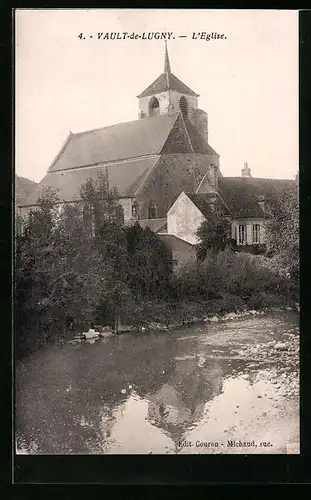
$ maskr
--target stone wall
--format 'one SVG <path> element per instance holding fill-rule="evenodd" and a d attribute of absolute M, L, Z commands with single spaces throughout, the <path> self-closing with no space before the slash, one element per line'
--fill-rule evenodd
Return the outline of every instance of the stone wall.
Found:
<path fill-rule="evenodd" d="M 154 97 L 159 100 L 159 114 L 167 114 L 169 110 L 168 109 L 169 103 L 172 105 L 171 112 L 175 112 L 179 111 L 179 99 L 183 96 L 187 99 L 188 105 L 189 114 L 189 118 L 192 119 L 195 115 L 193 110 L 196 110 L 198 106 L 198 98 L 195 96 L 191 96 L 180 93 L 176 91 L 171 90 L 166 92 L 157 93 L 153 95 L 139 98 L 139 118 L 141 118 L 140 112 L 142 111 L 145 117 L 149 117 L 149 104 L 150 100 Z"/>
<path fill-rule="evenodd" d="M 139 218 L 144 219 L 148 218 L 148 204 L 151 199 L 157 204 L 158 208 L 157 217 L 165 217 L 170 208 L 182 191 L 195 193 L 201 179 L 210 167 L 210 155 L 203 155 L 192 153 L 186 154 L 164 155 L 160 157 L 158 163 L 149 176 L 140 192 L 136 194 L 136 198 L 140 205 L 139 212 Z"/>

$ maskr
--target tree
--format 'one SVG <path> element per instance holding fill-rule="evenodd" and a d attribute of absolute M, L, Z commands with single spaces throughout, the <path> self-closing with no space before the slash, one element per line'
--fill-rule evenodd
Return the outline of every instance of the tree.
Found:
<path fill-rule="evenodd" d="M 107 173 L 105 174 L 99 174 L 97 179 L 95 180 L 91 178 L 87 179 L 86 183 L 81 186 L 80 193 L 81 198 L 85 205 L 90 207 L 92 216 L 92 221 L 96 229 L 99 228 L 103 221 L 108 220 L 106 221 L 112 222 L 116 220 L 118 203 L 118 194 L 116 188 L 110 186 Z"/>
<path fill-rule="evenodd" d="M 232 244 L 232 240 L 230 235 L 231 231 L 231 221 L 226 217 L 222 208 L 214 204 L 214 209 L 210 207 L 205 219 L 198 229 L 197 236 L 201 239 L 197 249 L 197 256 L 199 261 L 205 259 L 209 251 L 216 253 L 226 248 Z"/>
<path fill-rule="evenodd" d="M 294 187 L 268 201 L 268 209 L 270 217 L 266 224 L 266 234 L 268 250 L 290 274 L 294 281 L 299 282 L 299 206 L 298 189 L 296 185 Z"/>
<path fill-rule="evenodd" d="M 148 297 L 165 294 L 168 289 L 172 272 L 172 255 L 161 240 L 148 228 L 142 229 L 140 225 L 137 223 L 126 230 L 127 246 L 130 264 L 129 269 L 129 284 L 134 294 L 138 296 Z"/>
<path fill-rule="evenodd" d="M 48 338 L 59 334 L 63 335 L 68 317 L 74 318 L 76 324 L 83 327 L 90 323 L 95 308 L 99 301 L 102 285 L 107 269 L 101 254 L 96 247 L 94 239 L 86 229 L 77 206 L 65 205 L 61 213 L 57 208 L 55 195 L 51 193 L 44 193 L 38 200 L 37 208 L 30 218 L 25 235 L 17 237 L 16 248 L 16 273 L 15 277 L 16 307 L 16 337 L 19 348 L 23 349 L 28 344 L 30 349 L 45 343 Z"/>
<path fill-rule="evenodd" d="M 131 301 L 131 293 L 128 287 L 129 266 L 127 248 L 127 243 L 124 228 L 113 222 L 104 221 L 98 230 L 95 239 L 96 247 L 101 254 L 106 270 L 105 277 L 102 288 L 100 303 L 102 312 L 98 315 L 102 316 L 103 309 L 108 317 L 113 316 L 115 326 L 120 324 L 124 312 L 127 311 L 128 302 Z"/>

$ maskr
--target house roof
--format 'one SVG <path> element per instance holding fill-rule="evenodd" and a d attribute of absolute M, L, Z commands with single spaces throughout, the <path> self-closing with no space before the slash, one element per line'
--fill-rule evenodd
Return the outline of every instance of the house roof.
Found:
<path fill-rule="evenodd" d="M 262 195 L 267 196 L 274 195 L 277 193 L 283 193 L 294 186 L 296 181 L 289 179 L 273 179 L 263 178 L 241 177 L 223 177 L 222 180 L 223 185 L 231 189 L 235 189 L 241 186 L 251 194 L 255 196 L 259 196 Z"/>
<path fill-rule="evenodd" d="M 295 181 L 289 180 L 268 179 L 235 177 L 223 177 L 219 182 L 218 189 L 220 194 L 230 209 L 234 217 L 245 218 L 263 218 L 268 216 L 266 212 L 263 211 L 258 202 L 259 196 L 264 196 L 264 199 L 267 200 L 272 197 L 289 189 L 294 186 Z"/>
<path fill-rule="evenodd" d="M 134 196 L 137 190 L 143 183 L 162 155 L 169 155 L 169 162 L 175 162 L 174 157 L 178 157 L 177 161 L 182 163 L 186 161 L 181 153 L 195 154 L 195 162 L 206 163 L 206 154 L 215 154 L 214 150 L 205 142 L 201 143 L 194 128 L 188 120 L 184 121 L 181 112 L 171 115 L 164 115 L 116 125 L 108 127 L 70 135 L 43 179 L 23 202 L 24 206 L 35 205 L 38 197 L 44 188 L 49 186 L 54 190 L 58 190 L 60 199 L 66 201 L 72 201 L 80 198 L 80 187 L 89 178 L 96 179 L 101 172 L 107 173 L 110 185 L 115 186 L 120 196 Z"/>
<path fill-rule="evenodd" d="M 174 90 L 182 94 L 184 94 L 198 97 L 199 95 L 192 90 L 180 80 L 172 73 L 162 73 L 158 78 L 141 93 L 136 97 L 140 98 L 156 94 L 170 90 Z"/>
<path fill-rule="evenodd" d="M 136 222 L 138 222 L 140 226 L 144 229 L 147 227 L 151 229 L 152 231 L 156 233 L 160 231 L 160 230 L 164 231 L 166 227 L 167 222 L 167 218 L 159 218 L 155 219 L 142 219 L 135 221 L 129 221 L 126 225 L 130 225 Z"/>
<path fill-rule="evenodd" d="M 187 241 L 174 235 L 165 233 L 158 233 L 157 236 L 167 245 L 169 249 L 173 250 L 181 250 L 186 249 L 184 248 L 191 249 L 189 248 L 195 249 L 195 245 L 190 243 Z"/>
<path fill-rule="evenodd" d="M 15 201 L 16 205 L 20 205 L 26 201 L 29 197 L 32 192 L 36 189 L 37 183 L 27 178 L 22 177 L 15 175 Z"/>
<path fill-rule="evenodd" d="M 64 146 L 50 167 L 49 172 L 58 170 L 62 170 L 108 162 L 133 158 L 160 153 L 178 114 L 171 115 L 162 115 L 145 119 L 122 123 L 106 127 L 69 135 Z"/>
<path fill-rule="evenodd" d="M 35 205 L 38 197 L 46 187 L 50 187 L 54 190 L 58 190 L 58 195 L 61 201 L 74 201 L 80 199 L 80 188 L 90 178 L 94 180 L 98 179 L 99 175 L 108 173 L 108 179 L 111 187 L 116 187 L 119 195 L 125 197 L 129 197 L 134 195 L 136 191 L 143 182 L 159 160 L 159 156 L 152 156 L 148 158 L 140 158 L 106 165 L 104 164 L 99 166 L 59 171 L 49 171 L 38 185 L 35 191 L 31 193 L 27 200 L 27 205 Z"/>
<path fill-rule="evenodd" d="M 178 112 L 171 115 L 161 115 L 119 124 L 74 134 L 70 133 L 63 147 L 50 167 L 48 172 L 63 170 L 134 158 L 161 153 L 174 127 L 180 127 L 183 119 L 194 152 L 202 154 L 217 154 L 213 149 L 203 138 L 189 120 L 182 118 L 182 114 Z M 177 142 L 175 137 L 171 137 L 173 143 Z M 171 149 L 171 153 L 178 152 Z"/>
<path fill-rule="evenodd" d="M 186 194 L 190 199 L 197 207 L 206 218 L 210 213 L 211 202 L 216 198 L 217 202 L 223 206 L 224 210 L 224 215 L 226 215 L 230 216 L 231 214 L 227 207 L 226 206 L 219 197 L 217 193 L 201 193 L 203 194 L 189 193 L 187 192 Z"/>
<path fill-rule="evenodd" d="M 184 94 L 190 95 L 198 97 L 198 95 L 187 86 L 173 74 L 172 74 L 170 65 L 168 52 L 167 48 L 167 44 L 165 41 L 164 72 L 148 87 L 139 95 L 136 97 L 140 98 L 163 92 L 169 90 L 174 90 Z"/>

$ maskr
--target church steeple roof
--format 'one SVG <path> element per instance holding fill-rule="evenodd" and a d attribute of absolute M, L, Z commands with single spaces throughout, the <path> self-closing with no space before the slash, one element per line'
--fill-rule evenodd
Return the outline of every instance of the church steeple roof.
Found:
<path fill-rule="evenodd" d="M 168 51 L 167 47 L 167 43 L 165 40 L 165 55 L 164 72 L 166 74 L 170 74 L 171 72 L 170 64 L 169 59 Z"/>
<path fill-rule="evenodd" d="M 164 72 L 148 87 L 140 94 L 136 97 L 140 98 L 152 95 L 170 90 L 174 90 L 183 94 L 199 97 L 200 96 L 193 91 L 173 74 L 171 71 L 169 58 L 167 46 L 167 42 L 165 44 Z"/>

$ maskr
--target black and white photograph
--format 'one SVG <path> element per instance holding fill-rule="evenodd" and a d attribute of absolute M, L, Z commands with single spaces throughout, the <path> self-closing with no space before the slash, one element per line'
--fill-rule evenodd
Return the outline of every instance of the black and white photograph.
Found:
<path fill-rule="evenodd" d="M 300 454 L 300 382 L 299 161 L 299 47 L 298 10 L 15 9 L 14 328 L 14 407 L 15 454 L 20 455 L 109 455 Z"/>

